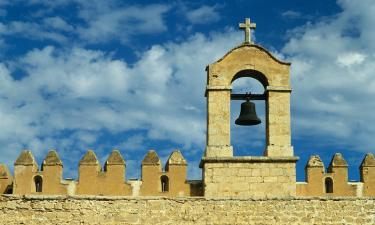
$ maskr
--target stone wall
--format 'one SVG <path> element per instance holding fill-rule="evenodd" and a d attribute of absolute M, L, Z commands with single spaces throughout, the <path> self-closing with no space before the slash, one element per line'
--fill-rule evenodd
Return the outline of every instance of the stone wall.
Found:
<path fill-rule="evenodd" d="M 246 156 L 242 157 L 202 158 L 201 167 L 203 168 L 204 196 L 209 197 L 281 197 L 296 196 L 296 184 L 295 163 L 298 158 L 294 157 L 272 157 L 253 157 Z"/>
<path fill-rule="evenodd" d="M 225 199 L 191 198 L 177 198 L 155 197 L 140 198 L 122 197 L 96 197 L 36 196 L 25 196 L 21 197 L 8 195 L 2 195 L 0 199 L 0 216 L 1 224 L 123 224 L 253 224 L 375 224 L 375 198 L 294 198 L 272 199 L 237 199 L 231 198 Z"/>

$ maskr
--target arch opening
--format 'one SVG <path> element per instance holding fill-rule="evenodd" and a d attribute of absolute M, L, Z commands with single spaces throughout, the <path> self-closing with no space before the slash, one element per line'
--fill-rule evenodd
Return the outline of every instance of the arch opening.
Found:
<path fill-rule="evenodd" d="M 254 126 L 240 126 L 235 124 L 235 120 L 237 119 L 240 114 L 241 104 L 246 100 L 231 100 L 230 108 L 231 114 L 230 122 L 231 144 L 236 150 L 236 155 L 248 155 L 250 151 L 252 155 L 262 155 L 266 147 L 266 101 L 260 100 L 251 100 L 255 105 L 257 116 L 261 119 L 261 124 Z M 232 94 L 244 94 L 250 92 L 253 94 L 264 94 L 265 90 L 265 86 L 267 83 L 262 77 L 263 83 L 257 79 L 252 76 L 248 76 L 245 72 L 236 74 L 235 78 L 232 83 Z"/>
<path fill-rule="evenodd" d="M 161 182 L 161 191 L 164 192 L 168 192 L 169 190 L 169 180 L 168 176 L 164 175 L 163 174 L 160 178 Z"/>
<path fill-rule="evenodd" d="M 38 175 L 34 177 L 35 191 L 36 192 L 42 192 L 43 184 L 43 180 L 41 176 L 39 175 Z"/>
<path fill-rule="evenodd" d="M 265 91 L 266 88 L 269 84 L 267 77 L 262 73 L 260 71 L 249 69 L 245 69 L 247 70 L 242 70 L 235 74 L 232 79 L 231 82 L 232 83 L 236 80 L 240 78 L 246 77 L 251 78 L 252 78 L 258 81 L 263 85 Z"/>
<path fill-rule="evenodd" d="M 325 193 L 333 193 L 333 182 L 332 178 L 328 177 L 326 178 L 325 179 Z"/>

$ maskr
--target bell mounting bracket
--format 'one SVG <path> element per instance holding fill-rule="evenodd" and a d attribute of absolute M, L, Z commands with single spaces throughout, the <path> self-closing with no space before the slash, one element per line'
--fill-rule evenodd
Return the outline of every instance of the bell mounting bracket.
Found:
<path fill-rule="evenodd" d="M 254 100 L 266 100 L 266 94 L 251 94 L 251 92 L 247 92 L 244 94 L 231 94 L 231 100 L 247 100 L 245 101 Z"/>

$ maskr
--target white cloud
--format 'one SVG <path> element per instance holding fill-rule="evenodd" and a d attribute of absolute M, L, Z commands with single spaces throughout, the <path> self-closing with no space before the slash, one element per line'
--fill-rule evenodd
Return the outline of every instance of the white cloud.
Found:
<path fill-rule="evenodd" d="M 118 146 L 126 148 L 125 143 L 134 151 L 147 151 L 142 148 L 144 140 L 168 140 L 190 151 L 190 155 L 199 154 L 203 151 L 205 139 L 204 107 L 205 67 L 207 62 L 212 62 L 221 56 L 236 43 L 240 43 L 241 36 L 238 32 L 228 31 L 207 36 L 196 34 L 184 43 L 172 43 L 154 46 L 142 54 L 137 62 L 130 67 L 125 61 L 113 59 L 112 56 L 100 51 L 95 51 L 79 48 L 61 50 L 51 46 L 32 50 L 16 61 L 11 63 L 12 67 L 1 64 L 0 71 L 0 110 L 2 131 L 0 135 L 1 151 L 6 153 L 11 146 L 14 150 L 11 157 L 6 154 L 8 161 L 1 157 L 0 161 L 8 162 L 15 159 L 21 148 L 31 148 L 40 160 L 47 149 L 56 148 L 66 160 L 75 166 L 84 150 L 98 144 L 97 140 L 106 132 L 116 135 L 132 131 L 133 136 L 117 143 L 110 143 L 111 147 Z M 23 69 L 27 75 L 18 81 L 10 75 L 16 67 Z M 99 147 L 96 151 L 101 155 L 106 151 Z"/>
<path fill-rule="evenodd" d="M 39 24 L 34 22 L 16 21 L 13 21 L 6 24 L 2 23 L 0 25 L 0 35 L 3 36 L 11 36 L 15 35 L 19 37 L 24 37 L 33 40 L 50 40 L 58 42 L 63 43 L 67 41 L 67 38 L 62 34 L 56 31 L 52 31 L 48 29 L 42 25 Z"/>
<path fill-rule="evenodd" d="M 16 36 L 39 41 L 50 40 L 64 44 L 74 44 L 67 41 L 73 37 L 79 37 L 81 44 L 108 42 L 112 40 L 118 40 L 123 43 L 128 43 L 130 39 L 137 35 L 144 34 L 153 34 L 167 31 L 167 27 L 164 20 L 164 15 L 172 8 L 166 4 L 132 5 L 125 5 L 119 1 L 83 1 L 79 0 L 63 1 L 56 1 L 34 0 L 28 2 L 29 5 L 41 4 L 45 6 L 42 10 L 35 11 L 29 13 L 33 16 L 20 20 L 8 21 L 0 24 L 0 35 L 5 36 L 18 35 Z M 65 7 L 66 10 L 69 7 L 76 8 L 69 17 L 71 21 L 80 22 L 72 26 L 69 22 L 62 18 L 52 13 L 59 7 Z M 22 3 L 19 0 L 11 3 L 15 5 Z M 78 40 L 74 40 L 76 45 Z"/>
<path fill-rule="evenodd" d="M 339 55 L 338 56 L 336 60 L 339 65 L 349 67 L 353 65 L 360 64 L 365 60 L 366 56 L 363 54 L 356 52 L 349 52 L 347 53 L 342 53 Z"/>
<path fill-rule="evenodd" d="M 373 112 L 375 108 L 374 97 L 374 73 L 375 69 L 374 60 L 375 45 L 368 37 L 374 38 L 375 34 L 372 28 L 375 23 L 375 3 L 371 1 L 356 1 L 355 6 L 353 1 L 338 1 L 344 11 L 336 15 L 291 31 L 291 38 L 284 48 L 283 53 L 289 56 L 288 61 L 292 61 L 292 83 L 293 91 L 292 96 L 294 137 L 309 137 L 314 139 L 333 143 L 341 147 L 345 147 L 349 150 L 368 151 L 374 151 L 374 142 L 370 137 L 375 135 L 375 129 L 371 124 L 375 119 Z"/>
<path fill-rule="evenodd" d="M 55 16 L 56 17 L 52 17 L 44 18 L 43 23 L 44 21 L 44 25 L 50 28 L 63 31 L 69 32 L 74 31 L 74 27 L 69 24 L 63 19 L 59 17 Z"/>
<path fill-rule="evenodd" d="M 299 12 L 292 10 L 288 10 L 286 11 L 281 14 L 282 16 L 282 17 L 290 19 L 296 19 L 301 18 L 302 14 Z"/>
<path fill-rule="evenodd" d="M 191 10 L 186 12 L 187 19 L 193 24 L 205 24 L 218 21 L 220 19 L 220 15 L 219 14 L 216 10 L 217 10 L 217 7 L 215 6 L 209 6 L 205 5 L 195 9 Z"/>
<path fill-rule="evenodd" d="M 165 32 L 167 28 L 163 19 L 164 14 L 169 11 L 170 7 L 166 5 L 157 4 L 141 6 L 132 6 L 124 8 L 98 5 L 97 7 L 88 6 L 83 8 L 79 13 L 79 16 L 86 21 L 87 25 L 77 29 L 82 39 L 95 43 L 109 41 L 115 39 L 117 39 L 123 42 L 128 42 L 130 37 L 137 34 L 147 34 Z"/>

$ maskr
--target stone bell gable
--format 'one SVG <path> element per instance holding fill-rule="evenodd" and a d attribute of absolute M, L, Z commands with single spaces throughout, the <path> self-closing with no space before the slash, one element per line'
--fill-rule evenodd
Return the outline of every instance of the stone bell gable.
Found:
<path fill-rule="evenodd" d="M 206 147 L 200 165 L 203 170 L 204 195 L 211 197 L 221 196 L 228 197 L 271 197 L 276 196 L 281 197 L 296 196 L 296 181 L 295 164 L 298 159 L 294 154 L 291 142 L 290 115 L 290 96 L 291 92 L 290 77 L 290 63 L 279 60 L 264 48 L 251 42 L 250 30 L 255 28 L 255 24 L 251 23 L 246 18 L 246 23 L 241 23 L 240 28 L 245 30 L 245 41 L 231 50 L 220 59 L 206 67 L 207 75 L 207 84 L 205 94 L 207 101 L 207 124 Z M 231 126 L 230 107 L 232 100 L 249 100 L 253 99 L 265 101 L 266 108 L 265 112 L 265 129 L 264 133 L 266 145 L 263 156 L 235 156 L 236 149 L 231 146 L 231 137 L 230 130 Z M 232 82 L 243 77 L 252 78 L 261 83 L 265 91 L 257 96 L 252 95 L 238 99 L 232 93 Z M 250 137 L 243 137 L 250 141 Z"/>
<path fill-rule="evenodd" d="M 266 115 L 266 137 L 267 147 L 264 154 L 267 156 L 293 156 L 293 150 L 291 146 L 290 119 L 290 94 L 291 90 L 290 81 L 290 63 L 281 61 L 277 59 L 265 49 L 258 45 L 244 43 L 231 50 L 219 60 L 207 66 L 207 85 L 206 89 L 207 105 L 207 120 L 208 124 L 207 129 L 207 146 L 205 154 L 206 157 L 215 156 L 233 156 L 233 150 L 230 144 L 230 107 L 232 83 L 235 80 L 244 77 L 249 77 L 258 80 L 263 86 L 267 95 L 266 107 L 269 111 Z"/>

